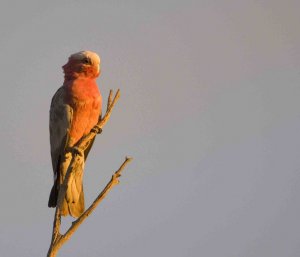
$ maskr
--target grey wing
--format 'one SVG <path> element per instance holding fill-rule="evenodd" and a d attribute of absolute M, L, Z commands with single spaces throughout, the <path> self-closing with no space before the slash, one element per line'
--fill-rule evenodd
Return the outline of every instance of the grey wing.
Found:
<path fill-rule="evenodd" d="M 59 166 L 60 159 L 68 142 L 69 129 L 71 125 L 72 121 L 73 111 L 71 107 L 64 102 L 65 86 L 61 86 L 57 91 L 53 97 L 51 102 L 50 113 L 49 127 L 50 133 L 50 138 L 51 154 L 53 171 L 56 178 Z"/>

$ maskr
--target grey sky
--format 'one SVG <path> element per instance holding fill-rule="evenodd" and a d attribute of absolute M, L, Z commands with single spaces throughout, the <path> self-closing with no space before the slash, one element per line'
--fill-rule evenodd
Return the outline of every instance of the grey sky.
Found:
<path fill-rule="evenodd" d="M 62 249 L 58 256 L 109 256 L 236 257 L 295 257 L 300 255 L 300 186 L 299 130 L 300 62 L 299 1 L 220 1 L 47 1 L 2 1 L 0 10 L 1 92 L 0 112 L 1 118 L 1 144 L 0 201 L 2 205 L 0 216 L 0 256 L 45 256 L 50 242 L 53 210 L 46 207 L 52 183 L 52 175 L 49 149 L 48 114 L 51 97 L 63 81 L 62 67 L 70 54 L 86 49 L 98 52 L 102 60 L 102 75 L 97 82 L 106 100 L 109 89 L 121 88 L 121 98 L 103 134 L 98 137 L 87 163 L 84 184 L 87 204 L 92 201 L 127 155 L 133 156 L 134 160 L 126 170 L 120 184 Z"/>

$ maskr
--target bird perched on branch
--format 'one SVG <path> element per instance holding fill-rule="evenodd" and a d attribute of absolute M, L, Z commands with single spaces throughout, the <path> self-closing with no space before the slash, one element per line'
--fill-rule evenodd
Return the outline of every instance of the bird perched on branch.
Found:
<path fill-rule="evenodd" d="M 60 185 L 62 184 L 71 160 L 72 154 L 68 149 L 73 146 L 96 125 L 101 115 L 102 107 L 102 99 L 101 94 L 96 83 L 96 78 L 101 74 L 100 65 L 100 58 L 96 53 L 89 51 L 81 51 L 70 56 L 68 62 L 62 67 L 65 75 L 63 85 L 57 91 L 52 99 L 50 110 L 50 124 L 49 122 L 52 164 L 54 175 L 54 184 L 51 191 L 48 204 L 49 207 L 56 207 Z M 70 215 L 74 217 L 78 217 L 84 212 L 84 196 L 82 180 L 83 176 L 84 163 L 92 145 L 91 143 L 84 153 L 84 160 L 71 174 L 64 200 L 61 207 L 61 215 L 65 216 Z"/>

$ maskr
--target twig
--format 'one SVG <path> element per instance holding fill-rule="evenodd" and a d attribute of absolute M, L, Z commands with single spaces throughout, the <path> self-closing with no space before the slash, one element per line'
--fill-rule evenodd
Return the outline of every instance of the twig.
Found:
<path fill-rule="evenodd" d="M 121 175 L 122 170 L 123 170 L 128 163 L 132 160 L 132 158 L 126 157 L 125 161 L 123 163 L 117 171 L 113 174 L 111 179 L 106 186 L 90 206 L 82 215 L 75 220 L 65 234 L 59 237 L 56 242 L 57 247 L 60 248 L 66 241 L 70 239 L 70 238 L 73 234 L 84 221 L 95 209 L 105 197 L 112 188 L 119 183 L 118 179 Z"/>
<path fill-rule="evenodd" d="M 107 109 L 108 111 L 110 104 L 111 106 L 112 100 L 113 90 L 110 90 L 107 103 Z"/>

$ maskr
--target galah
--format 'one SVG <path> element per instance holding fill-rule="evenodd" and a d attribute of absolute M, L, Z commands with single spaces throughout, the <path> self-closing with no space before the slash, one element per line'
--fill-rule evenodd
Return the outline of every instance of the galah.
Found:
<path fill-rule="evenodd" d="M 101 74 L 100 65 L 100 58 L 96 53 L 89 51 L 81 51 L 70 56 L 67 63 L 62 67 L 64 72 L 64 83 L 57 91 L 52 99 L 50 110 L 50 120 L 49 124 L 52 165 L 54 174 L 54 184 L 51 191 L 48 204 L 49 207 L 56 207 L 59 189 L 62 184 L 71 160 L 71 152 L 68 150 L 73 146 L 96 125 L 101 115 L 102 107 L 102 99 L 101 94 L 96 83 L 96 78 Z M 85 150 L 83 161 L 71 174 L 64 200 L 61 207 L 61 215 L 65 216 L 70 215 L 74 217 L 79 217 L 84 211 L 83 173 L 85 161 L 92 145 L 92 143 L 89 148 Z"/>

